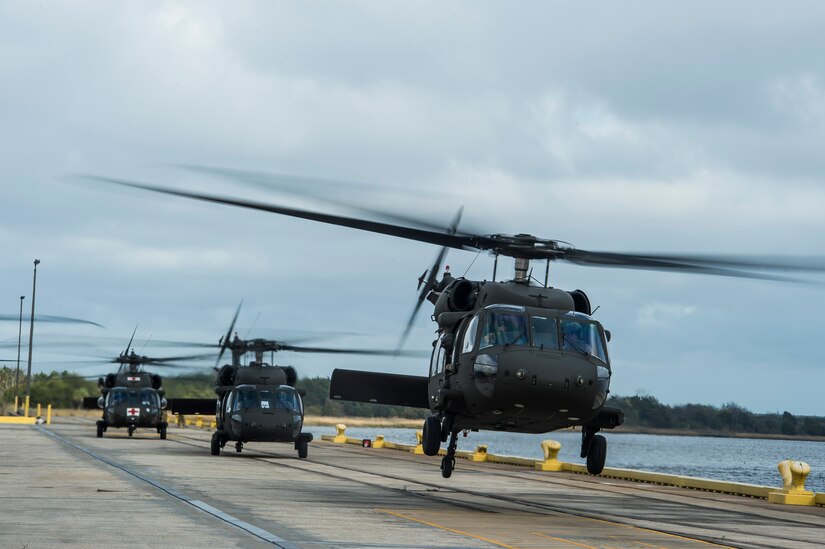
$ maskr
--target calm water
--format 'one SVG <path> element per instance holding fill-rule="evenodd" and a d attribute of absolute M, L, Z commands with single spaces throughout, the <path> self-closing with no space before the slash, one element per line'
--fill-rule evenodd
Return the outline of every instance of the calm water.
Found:
<path fill-rule="evenodd" d="M 812 470 L 806 483 L 806 489 L 825 493 L 825 442 L 814 442 L 632 434 L 612 433 L 605 432 L 608 441 L 607 466 L 636 469 L 778 487 L 782 484 L 776 465 L 783 459 L 801 460 L 809 464 Z M 563 445 L 558 459 L 568 462 L 584 463 L 578 455 L 581 439 L 580 432 L 562 431 L 538 435 L 495 432 L 470 433 L 466 438 L 459 436 L 459 450 L 473 450 L 477 444 L 487 444 L 489 453 L 541 459 L 543 455 L 540 445 L 541 441 L 552 438 Z M 378 434 L 383 434 L 386 440 L 409 444 L 415 444 L 415 430 L 392 428 L 360 428 L 352 427 L 347 429 L 347 436 L 373 439 Z M 322 434 L 335 434 L 335 428 L 310 426 L 306 430 L 318 436 Z"/>

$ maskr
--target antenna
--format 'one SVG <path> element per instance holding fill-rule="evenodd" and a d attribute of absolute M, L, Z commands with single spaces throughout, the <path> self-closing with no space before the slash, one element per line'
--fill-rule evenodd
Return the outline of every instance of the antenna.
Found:
<path fill-rule="evenodd" d="M 548 287 L 549 275 L 550 259 L 548 257 L 546 264 L 545 280 L 544 285 L 546 289 Z"/>

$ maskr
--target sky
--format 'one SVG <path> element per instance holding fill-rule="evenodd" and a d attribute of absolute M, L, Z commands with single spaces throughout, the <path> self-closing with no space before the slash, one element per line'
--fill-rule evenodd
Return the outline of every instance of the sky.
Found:
<path fill-rule="evenodd" d="M 91 174 L 278 202 L 303 200 L 177 168 L 186 163 L 369 183 L 387 190 L 364 192 L 342 183 L 324 195 L 445 225 L 464 206 L 461 229 L 483 233 L 527 233 L 569 242 L 581 249 L 622 252 L 825 255 L 825 6 L 818 2 L 693 2 L 687 3 L 579 2 L 313 2 L 32 2 L 0 0 L 0 250 L 0 314 L 17 315 L 21 294 L 29 310 L 33 260 L 38 257 L 36 312 L 90 319 L 105 326 L 35 325 L 33 370 L 72 369 L 91 376 L 106 369 L 89 361 L 121 351 L 137 325 L 136 350 L 155 356 L 180 351 L 153 345 L 158 340 L 218 342 L 243 298 L 237 329 L 241 336 L 296 340 L 312 336 L 313 345 L 394 349 L 416 299 L 416 281 L 439 251 L 435 246 L 266 214 L 85 182 L 74 175 Z M 810 276 L 811 285 L 551 264 L 551 286 L 584 290 L 598 310 L 594 316 L 611 331 L 612 392 L 620 395 L 650 394 L 667 403 L 739 404 L 754 411 L 825 415 L 819 389 L 825 384 L 822 338 L 825 276 Z M 283 353 L 276 362 L 295 366 L 302 376 L 327 375 L 336 367 L 425 375 L 428 359 L 347 358 Z M 456 275 L 490 280 L 493 262 L 487 254 L 451 250 L 446 261 Z M 404 348 L 429 351 L 435 328 L 425 305 Z M 1 322 L 0 364 L 14 365 L 18 323 Z M 61 349 L 37 344 L 62 338 L 93 346 Z"/>

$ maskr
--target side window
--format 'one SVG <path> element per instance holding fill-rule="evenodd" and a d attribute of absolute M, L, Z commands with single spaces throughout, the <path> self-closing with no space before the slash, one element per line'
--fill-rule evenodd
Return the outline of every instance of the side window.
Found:
<path fill-rule="evenodd" d="M 226 413 L 230 413 L 232 410 L 232 402 L 234 398 L 234 391 L 228 394 L 226 398 L 225 409 Z"/>
<path fill-rule="evenodd" d="M 476 335 L 478 323 L 478 317 L 473 317 L 470 322 L 465 332 L 463 341 L 461 349 L 461 353 L 468 353 L 473 351 Z"/>
<path fill-rule="evenodd" d="M 445 363 L 445 351 L 439 340 L 437 344 L 437 352 L 435 358 L 435 369 L 434 374 L 439 374 L 443 371 Z"/>

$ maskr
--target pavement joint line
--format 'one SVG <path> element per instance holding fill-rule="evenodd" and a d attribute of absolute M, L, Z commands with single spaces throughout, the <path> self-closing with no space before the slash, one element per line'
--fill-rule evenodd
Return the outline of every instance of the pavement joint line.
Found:
<path fill-rule="evenodd" d="M 125 466 L 100 455 L 40 426 L 35 426 L 36 429 L 59 441 L 85 453 L 92 457 L 124 472 L 144 482 L 149 484 L 173 497 L 237 528 L 247 533 L 283 549 L 299 549 L 299 547 L 270 532 L 239 519 L 201 501 L 189 498 L 176 490 L 131 470 Z"/>

